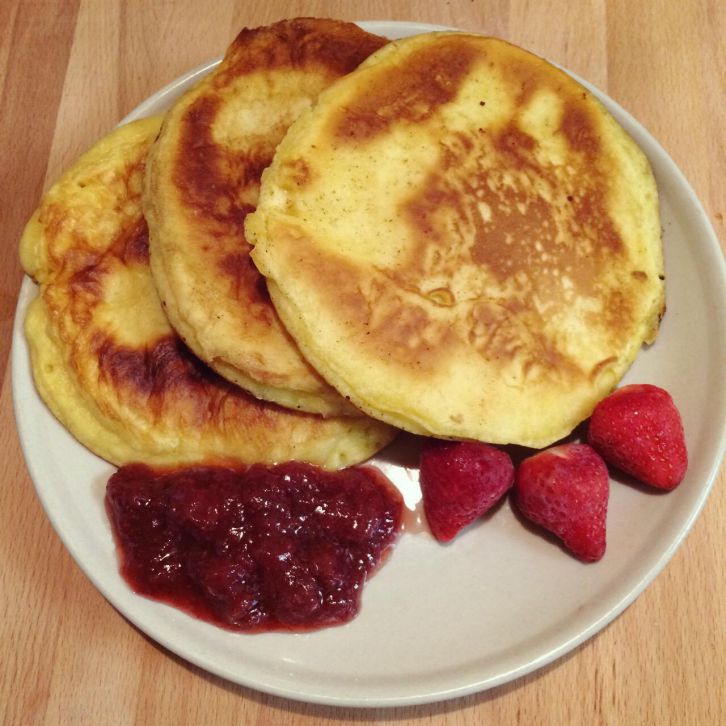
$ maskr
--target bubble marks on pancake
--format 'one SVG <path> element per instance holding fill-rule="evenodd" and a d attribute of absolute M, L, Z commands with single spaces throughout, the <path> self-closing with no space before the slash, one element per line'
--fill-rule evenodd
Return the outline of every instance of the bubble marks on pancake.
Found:
<path fill-rule="evenodd" d="M 443 44 L 435 49 L 426 48 L 411 54 L 405 65 L 400 66 L 395 74 L 384 74 L 362 94 L 340 110 L 340 114 L 331 121 L 332 136 L 357 145 L 374 139 L 387 133 L 392 125 L 403 122 L 416 125 L 426 122 L 435 115 L 439 107 L 456 99 L 460 83 L 469 73 L 477 54 L 471 49 L 453 44 Z"/>

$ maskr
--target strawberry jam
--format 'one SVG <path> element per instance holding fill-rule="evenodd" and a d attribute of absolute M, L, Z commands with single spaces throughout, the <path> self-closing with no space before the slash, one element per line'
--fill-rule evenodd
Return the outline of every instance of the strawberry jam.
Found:
<path fill-rule="evenodd" d="M 136 592 L 168 603 L 218 625 L 238 631 L 309 630 L 350 621 L 359 611 L 362 587 L 368 575 L 376 569 L 399 533 L 403 510 L 401 495 L 379 471 L 363 466 L 332 473 L 303 463 L 289 463 L 272 467 L 196 467 L 177 470 L 157 470 L 138 464 L 125 466 L 112 476 L 107 485 L 106 501 L 120 555 L 122 574 Z"/>

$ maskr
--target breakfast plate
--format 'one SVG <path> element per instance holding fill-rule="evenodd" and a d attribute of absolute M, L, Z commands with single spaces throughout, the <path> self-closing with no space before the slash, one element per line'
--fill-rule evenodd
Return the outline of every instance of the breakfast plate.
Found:
<path fill-rule="evenodd" d="M 507 502 L 448 545 L 439 545 L 422 526 L 417 478 L 415 439 L 406 436 L 373 460 L 405 495 L 409 524 L 388 562 L 365 587 L 361 614 L 349 624 L 309 633 L 270 633 L 247 635 L 222 630 L 165 605 L 134 595 L 120 575 L 104 501 L 105 484 L 114 469 L 75 441 L 51 415 L 34 390 L 22 324 L 28 304 L 36 294 L 33 282 L 23 280 L 13 332 L 13 392 L 18 431 L 30 474 L 47 515 L 73 557 L 102 594 L 133 623 L 163 646 L 207 671 L 244 686 L 303 701 L 350 706 L 389 706 L 438 701 L 494 687 L 546 665 L 595 634 L 628 606 L 665 566 L 697 518 L 715 479 L 726 444 L 726 383 L 723 362 L 726 358 L 726 273 L 718 241 L 695 195 L 678 168 L 646 130 L 609 98 L 580 79 L 607 107 L 649 156 L 660 189 L 667 285 L 667 310 L 658 341 L 640 354 L 623 382 L 647 382 L 667 388 L 681 410 L 691 462 L 684 482 L 670 494 L 651 491 L 623 479 L 613 479 L 608 516 L 608 549 L 601 562 L 584 566 L 548 539 L 522 524 Z M 140 104 L 124 121 L 160 112 L 216 64 L 209 63 L 188 73 Z M 369 22 L 363 28 L 394 38 L 437 29 L 417 23 Z"/>

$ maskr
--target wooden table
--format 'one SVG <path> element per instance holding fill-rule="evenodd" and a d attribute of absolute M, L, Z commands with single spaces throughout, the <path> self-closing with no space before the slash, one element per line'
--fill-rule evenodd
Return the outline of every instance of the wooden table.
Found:
<path fill-rule="evenodd" d="M 11 407 L 10 344 L 15 303 L 21 279 L 15 244 L 44 187 L 78 154 L 153 91 L 189 69 L 220 54 L 239 29 L 297 15 L 427 21 L 499 35 L 564 65 L 602 88 L 638 118 L 657 137 L 688 177 L 724 240 L 725 127 L 726 5 L 718 0 L 593 0 L 578 2 L 552 0 L 442 1 L 279 2 L 96 0 L 5 0 L 0 5 L 0 137 L 3 147 L 1 221 L 4 263 L 0 272 L 0 363 L 2 367 L 0 529 L 0 720 L 6 724 L 255 723 L 318 724 L 352 721 L 364 723 L 718 724 L 725 723 L 726 579 L 721 547 L 726 543 L 726 492 L 722 475 L 692 532 L 664 572 L 618 620 L 568 656 L 531 676 L 481 694 L 431 706 L 361 711 L 306 705 L 260 694 L 210 676 L 162 649 L 126 622 L 91 585 L 62 546 L 40 508 L 21 455 Z"/>

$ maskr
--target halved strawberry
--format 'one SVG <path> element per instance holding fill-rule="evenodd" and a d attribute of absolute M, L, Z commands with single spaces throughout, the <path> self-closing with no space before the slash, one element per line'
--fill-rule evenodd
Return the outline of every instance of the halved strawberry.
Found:
<path fill-rule="evenodd" d="M 617 390 L 598 404 L 591 417 L 588 432 L 588 441 L 609 464 L 629 474 L 642 482 L 667 490 L 672 489 L 682 481 L 688 465 L 688 459 L 683 428 L 680 415 L 671 397 L 664 389 L 648 384 L 632 384 Z"/>
<path fill-rule="evenodd" d="M 461 529 L 470 524 L 491 509 L 512 486 L 514 478 L 514 467 L 508 454 L 488 444 L 477 442 L 431 442 L 422 450 L 420 462 L 420 482 L 425 513 L 432 533 L 437 540 L 444 542 L 453 539 Z"/>
<path fill-rule="evenodd" d="M 589 445 L 570 443 L 547 449 L 522 461 L 518 468 L 514 488 L 515 501 L 522 514 L 528 519 L 550 531 L 563 541 L 566 548 L 583 561 L 596 561 L 602 558 L 606 547 L 606 520 L 609 491 L 609 480 L 607 468 L 603 460 Z"/>

